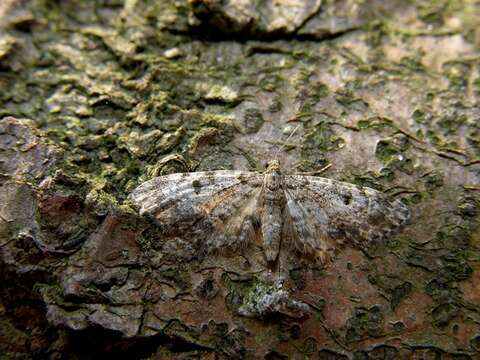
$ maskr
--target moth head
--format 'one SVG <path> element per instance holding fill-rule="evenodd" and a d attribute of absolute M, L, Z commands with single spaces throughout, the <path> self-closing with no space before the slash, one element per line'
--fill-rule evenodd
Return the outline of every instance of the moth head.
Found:
<path fill-rule="evenodd" d="M 270 172 L 275 171 L 280 172 L 280 164 L 279 160 L 275 160 L 277 159 L 273 160 L 272 160 L 267 163 L 267 170 L 265 171 Z"/>

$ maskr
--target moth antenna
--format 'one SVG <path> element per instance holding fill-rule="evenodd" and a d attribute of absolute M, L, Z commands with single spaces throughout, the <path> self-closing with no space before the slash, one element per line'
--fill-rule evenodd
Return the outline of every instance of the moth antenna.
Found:
<path fill-rule="evenodd" d="M 287 138 L 284 143 L 280 148 L 278 148 L 274 156 L 274 159 L 277 160 L 278 160 L 278 156 L 279 152 L 283 150 L 285 148 L 286 144 L 289 140 L 294 134 L 297 131 L 301 124 L 298 124 L 292 131 Z"/>

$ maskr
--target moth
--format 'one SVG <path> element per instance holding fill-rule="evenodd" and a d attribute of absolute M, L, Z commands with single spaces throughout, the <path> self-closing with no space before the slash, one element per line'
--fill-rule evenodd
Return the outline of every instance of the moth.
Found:
<path fill-rule="evenodd" d="M 323 263 L 329 259 L 339 247 L 345 244 L 360 247 L 386 236 L 406 222 L 409 217 L 409 210 L 401 201 L 391 199 L 383 193 L 367 187 L 361 187 L 348 183 L 315 176 L 283 174 L 278 159 L 269 163 L 265 172 L 224 171 L 214 171 L 187 173 L 178 173 L 154 178 L 142 184 L 131 193 L 129 198 L 139 209 L 141 215 L 146 215 L 154 219 L 165 234 L 194 240 L 201 238 L 206 251 L 227 248 L 239 249 L 254 243 L 259 244 L 268 262 L 275 262 L 281 249 L 294 249 Z"/>

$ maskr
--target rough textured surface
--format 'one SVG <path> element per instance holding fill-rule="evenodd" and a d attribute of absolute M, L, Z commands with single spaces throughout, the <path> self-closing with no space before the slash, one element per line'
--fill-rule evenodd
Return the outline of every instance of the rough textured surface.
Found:
<path fill-rule="evenodd" d="M 121 356 L 140 359 L 199 358 L 426 359 L 479 359 L 480 346 L 480 240 L 478 228 L 480 192 L 480 57 L 479 8 L 475 1 L 261 1 L 167 0 L 85 1 L 9 0 L 0 2 L 0 310 L 0 358 L 64 358 L 81 359 Z M 373 188 L 403 201 L 412 212 L 411 223 L 400 232 L 363 248 L 346 248 L 326 268 L 301 257 L 288 257 L 288 297 L 265 277 L 262 249 L 254 247 L 247 257 L 233 252 L 203 257 L 185 236 L 166 240 L 156 224 L 140 215 L 127 198 L 135 187 L 157 176 L 188 171 L 228 170 L 261 171 L 277 153 L 286 172 L 315 172 L 329 166 L 322 176 Z M 297 124 L 302 124 L 292 138 L 286 140 Z"/>

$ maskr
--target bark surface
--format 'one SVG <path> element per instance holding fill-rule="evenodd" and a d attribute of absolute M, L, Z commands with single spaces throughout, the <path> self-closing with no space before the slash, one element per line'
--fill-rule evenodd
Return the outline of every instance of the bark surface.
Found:
<path fill-rule="evenodd" d="M 418 359 L 480 359 L 480 44 L 480 8 L 474 0 L 413 0 L 409 1 L 299 0 L 127 0 L 93 1 L 5 0 L 0 2 L 0 286 L 0 359 L 85 359 L 124 357 L 131 359 Z M 322 172 L 321 176 L 371 187 L 403 201 L 411 210 L 411 222 L 396 234 L 368 246 L 353 248 L 345 246 L 326 267 L 302 257 L 289 257 L 285 290 L 278 290 L 258 274 L 266 270 L 261 249 L 204 255 L 197 252 L 193 239 L 180 236 L 167 240 L 154 222 L 142 216 L 126 197 L 140 184 L 156 176 L 178 172 L 217 170 L 261 170 L 277 156 L 286 172 Z"/>

